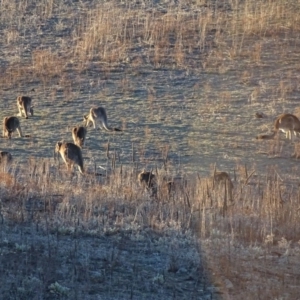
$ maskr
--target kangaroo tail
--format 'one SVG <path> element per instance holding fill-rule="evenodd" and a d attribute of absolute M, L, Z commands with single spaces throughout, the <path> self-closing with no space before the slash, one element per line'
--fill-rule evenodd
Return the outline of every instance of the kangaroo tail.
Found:
<path fill-rule="evenodd" d="M 103 123 L 103 128 L 107 131 L 113 131 L 113 128 L 108 127 L 107 125 Z"/>
<path fill-rule="evenodd" d="M 263 134 L 257 136 L 256 139 L 273 139 L 277 132 L 275 130 L 273 133 L 269 135 Z"/>
<path fill-rule="evenodd" d="M 119 128 L 109 127 L 106 122 L 102 122 L 103 128 L 108 131 L 114 131 L 119 132 L 123 130 Z"/>
<path fill-rule="evenodd" d="M 81 174 L 82 174 L 86 173 L 84 171 L 83 165 L 79 165 L 78 168 Z"/>

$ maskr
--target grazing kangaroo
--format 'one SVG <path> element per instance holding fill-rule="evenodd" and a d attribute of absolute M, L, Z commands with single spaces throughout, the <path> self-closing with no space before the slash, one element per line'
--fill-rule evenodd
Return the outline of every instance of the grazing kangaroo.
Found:
<path fill-rule="evenodd" d="M 227 195 L 226 195 L 228 200 L 231 201 L 233 201 L 233 196 L 232 191 L 234 186 L 228 173 L 226 172 L 219 172 L 215 171 L 213 177 L 213 183 L 215 188 L 224 190 L 225 192 L 225 188 L 226 186 Z"/>
<path fill-rule="evenodd" d="M 162 176 L 159 181 L 158 184 L 160 188 L 159 189 L 160 191 L 162 196 L 165 197 L 167 196 L 170 199 L 173 195 L 173 197 L 176 195 L 180 197 L 184 194 L 188 185 L 188 182 L 186 178 L 180 175 L 176 175 L 175 177 L 173 176 Z"/>
<path fill-rule="evenodd" d="M 122 131 L 121 129 L 117 128 L 113 128 L 108 126 L 107 121 L 107 117 L 105 109 L 102 107 L 94 107 L 90 109 L 90 113 L 88 115 L 84 115 L 85 128 L 86 127 L 88 127 L 91 121 L 93 123 L 93 127 L 96 128 L 96 123 L 98 123 L 98 126 L 101 127 L 100 123 L 104 129 L 108 131 Z"/>
<path fill-rule="evenodd" d="M 154 174 L 152 174 L 152 171 L 148 172 L 144 170 L 140 173 L 139 173 L 137 178 L 141 186 L 145 188 L 150 192 L 151 196 L 156 196 L 157 194 L 157 192 L 156 179 Z"/>
<path fill-rule="evenodd" d="M 8 163 L 12 162 L 12 157 L 11 153 L 10 153 L 6 151 L 0 151 L 0 164 L 4 163 Z"/>
<path fill-rule="evenodd" d="M 32 99 L 30 97 L 26 96 L 18 96 L 17 99 L 17 105 L 19 110 L 19 114 L 21 117 L 24 113 L 25 118 L 28 119 L 28 114 L 29 112 L 32 117 L 33 115 L 33 106 L 31 106 Z"/>
<path fill-rule="evenodd" d="M 74 166 L 72 165 L 78 165 L 79 170 L 82 175 L 84 173 L 83 160 L 81 149 L 76 145 L 72 143 L 61 142 L 57 142 L 55 148 L 55 152 L 60 154 L 65 163 L 66 163 L 68 171 Z"/>
<path fill-rule="evenodd" d="M 3 137 L 9 137 L 7 138 L 11 139 L 11 136 L 14 131 L 18 131 L 20 137 L 22 137 L 22 133 L 19 120 L 17 117 L 12 116 L 10 117 L 5 117 L 3 120 Z"/>
<path fill-rule="evenodd" d="M 278 116 L 274 123 L 274 126 L 273 133 L 269 135 L 262 134 L 257 136 L 256 139 L 270 139 L 274 138 L 276 134 L 280 131 L 284 132 L 286 134 L 286 138 L 292 140 L 293 138 L 292 132 L 295 136 L 300 133 L 300 122 L 299 120 L 295 115 L 291 114 L 283 114 L 279 116 Z"/>
<path fill-rule="evenodd" d="M 81 149 L 84 145 L 85 147 L 85 142 L 87 131 L 87 129 L 85 127 L 81 126 L 75 126 L 77 127 L 73 127 L 72 132 L 72 137 L 75 145 L 79 146 Z"/>

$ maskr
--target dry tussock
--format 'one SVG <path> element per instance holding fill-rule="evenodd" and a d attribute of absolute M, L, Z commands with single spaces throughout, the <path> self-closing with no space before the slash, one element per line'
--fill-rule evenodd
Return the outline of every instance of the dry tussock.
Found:
<path fill-rule="evenodd" d="M 0 174 L 1 263 L 3 271 L 0 281 L 2 295 L 7 299 L 33 299 L 107 297 L 113 299 L 124 297 L 142 299 L 150 296 L 157 299 L 194 298 L 207 295 L 217 299 L 217 292 L 225 299 L 269 299 L 297 299 L 299 292 L 299 188 L 296 182 L 285 181 L 275 169 L 264 175 L 259 175 L 255 168 L 250 171 L 243 165 L 237 166 L 234 177 L 233 202 L 229 201 L 226 187 L 217 189 L 210 177 L 190 176 L 171 177 L 166 171 L 171 164 L 168 157 L 171 146 L 159 139 L 156 147 L 161 153 L 164 170 L 155 170 L 157 189 L 154 193 L 140 187 L 136 179 L 138 173 L 134 151 L 132 151 L 132 167 L 120 168 L 115 153 L 111 159 L 112 172 L 105 177 L 90 173 L 83 177 L 66 173 L 64 168 L 56 168 L 52 162 L 31 159 L 26 167 L 16 164 L 3 169 Z M 269 114 L 286 108 L 286 98 L 297 93 L 299 89 L 297 78 L 299 59 L 297 48 L 299 41 L 299 4 L 286 0 L 264 1 L 182 1 L 174 5 L 170 1 L 148 7 L 150 1 L 108 1 L 100 4 L 82 0 L 74 5 L 69 1 L 28 1 L 14 2 L 5 0 L 0 2 L 0 19 L 3 37 L 0 43 L 3 54 L 0 61 L 1 78 L 0 83 L 4 90 L 25 90 L 31 82 L 42 83 L 45 90 L 48 85 L 54 84 L 52 99 L 73 100 L 91 89 L 102 88 L 98 98 L 106 98 L 114 72 L 129 67 L 119 84 L 121 92 L 129 98 L 135 88 L 128 74 L 132 73 L 148 92 L 149 114 L 155 121 L 165 118 L 158 100 L 163 92 L 149 82 L 140 82 L 145 66 L 187 71 L 181 76 L 217 74 L 223 80 L 240 66 L 242 71 L 230 91 L 225 80 L 223 86 L 216 88 L 214 80 L 206 81 L 200 76 L 191 85 L 194 91 L 193 98 L 204 100 L 198 114 L 214 114 L 228 107 L 242 105 L 247 109 L 260 104 L 264 98 L 273 97 L 281 102 Z M 270 143 L 264 151 L 271 157 L 285 155 L 283 143 L 278 140 Z M 247 90 L 247 101 L 230 106 L 236 94 L 238 83 Z M 145 166 L 150 162 L 145 144 L 137 144 L 136 155 Z M 155 129 L 149 124 L 142 129 L 147 142 L 152 143 Z M 281 77 L 269 67 L 283 62 Z M 231 116 L 222 114 L 218 123 L 227 124 Z M 94 73 L 93 81 L 87 86 L 82 78 Z M 210 103 L 219 97 L 221 101 L 219 108 Z M 299 157 L 299 145 L 295 144 L 295 156 Z"/>
<path fill-rule="evenodd" d="M 61 58 L 56 54 L 51 52 L 51 50 L 36 50 L 32 52 L 32 67 L 34 71 L 34 73 L 38 78 L 41 77 L 51 78 L 57 75 L 61 75 L 64 68 L 64 60 Z"/>
<path fill-rule="evenodd" d="M 34 48 L 32 54 L 32 65 L 26 68 L 32 67 L 38 75 L 54 77 L 63 71 L 67 63 L 74 68 L 78 67 L 84 70 L 87 62 L 100 61 L 104 68 L 116 66 L 131 61 L 137 62 L 136 57 L 152 64 L 156 67 L 171 66 L 188 67 L 198 67 L 206 69 L 216 68 L 222 73 L 229 69 L 221 61 L 228 57 L 232 60 L 239 57 L 250 57 L 251 62 L 261 63 L 261 56 L 265 46 L 263 38 L 271 36 L 279 43 L 282 36 L 289 34 L 296 34 L 299 29 L 299 19 L 298 6 L 290 1 L 248 1 L 217 4 L 211 2 L 197 4 L 185 3 L 182 8 L 170 5 L 161 10 L 156 8 L 148 10 L 138 4 L 132 5 L 121 5 L 112 1 L 95 6 L 84 3 L 78 4 L 82 10 L 82 15 L 78 16 L 74 10 L 69 15 L 78 21 L 70 35 L 65 36 L 65 41 L 58 42 L 58 50 L 50 46 L 43 49 Z M 46 1 L 45 5 L 31 6 L 27 3 L 17 6 L 4 1 L 2 6 L 6 10 L 1 20 L 7 24 L 5 44 L 8 46 L 19 43 L 22 38 L 19 29 L 28 30 L 34 21 L 38 31 L 53 15 L 58 13 L 53 1 Z M 61 40 L 60 28 L 57 24 L 58 35 L 57 39 Z M 26 18 L 26 13 L 30 8 L 32 16 Z M 253 43 L 253 39 L 258 36 L 262 38 Z M 40 17 L 40 21 L 33 20 L 35 15 Z M 66 28 L 65 24 L 61 23 L 61 31 Z M 287 56 L 280 51 L 282 60 Z M 24 55 L 21 50 L 19 54 L 19 60 Z M 251 40 L 252 47 L 247 46 Z M 16 23 L 20 27 L 16 31 Z"/>
<path fill-rule="evenodd" d="M 183 176 L 172 181 L 171 190 L 165 188 L 166 179 L 165 170 L 156 170 L 157 194 L 141 188 L 137 180 L 136 169 L 118 168 L 108 177 L 98 177 L 91 174 L 84 177 L 64 172 L 58 172 L 50 166 L 39 167 L 40 163 L 36 162 L 32 159 L 30 163 L 30 175 L 20 167 L 18 176 L 8 173 L 0 173 L 2 200 L 1 204 L 2 234 L 6 235 L 9 228 L 21 226 L 38 226 L 40 231 L 51 239 L 52 234 L 72 236 L 110 236 L 132 234 L 137 231 L 139 235 L 150 234 L 168 235 L 169 230 L 175 230 L 188 236 L 193 232 L 203 243 L 202 249 L 206 255 L 207 267 L 215 276 L 210 277 L 214 285 L 212 293 L 228 294 L 233 300 L 236 295 L 249 295 L 253 293 L 264 298 L 270 295 L 283 295 L 277 288 L 283 277 L 294 279 L 285 281 L 283 292 L 290 300 L 296 295 L 295 284 L 299 284 L 295 271 L 287 271 L 286 267 L 291 267 L 300 253 L 299 240 L 299 190 L 284 182 L 274 172 L 264 177 L 254 175 L 255 169 L 249 173 L 243 166 L 239 167 L 243 175 L 237 175 L 234 182 L 233 201 L 229 200 L 226 188 L 217 188 L 212 176 L 207 178 Z M 178 252 L 171 260 L 168 272 L 176 272 L 181 268 L 179 261 L 182 253 Z M 257 278 L 268 277 L 268 289 L 264 291 Z M 27 272 L 33 276 L 34 270 L 28 267 Z M 29 254 L 31 250 L 26 248 L 21 251 Z M 67 282 L 60 280 L 61 284 L 68 286 Z M 89 284 L 87 279 L 83 284 Z M 22 192 L 16 193 L 19 188 Z"/>

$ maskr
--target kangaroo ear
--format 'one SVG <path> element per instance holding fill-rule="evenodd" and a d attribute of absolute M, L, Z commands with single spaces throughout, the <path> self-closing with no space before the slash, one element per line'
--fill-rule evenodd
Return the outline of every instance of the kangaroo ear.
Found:
<path fill-rule="evenodd" d="M 77 126 L 76 128 L 75 126 L 72 130 L 72 132 L 76 134 L 78 130 Z"/>

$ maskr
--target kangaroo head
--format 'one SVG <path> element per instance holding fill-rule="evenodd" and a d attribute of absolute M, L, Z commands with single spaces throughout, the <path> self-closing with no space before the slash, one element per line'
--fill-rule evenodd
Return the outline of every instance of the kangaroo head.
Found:
<path fill-rule="evenodd" d="M 77 130 L 78 132 L 78 128 L 76 127 L 75 127 L 72 129 L 72 131 L 76 136 Z"/>
<path fill-rule="evenodd" d="M 57 142 L 55 148 L 55 152 L 59 152 L 61 148 L 62 144 L 62 142 Z"/>

